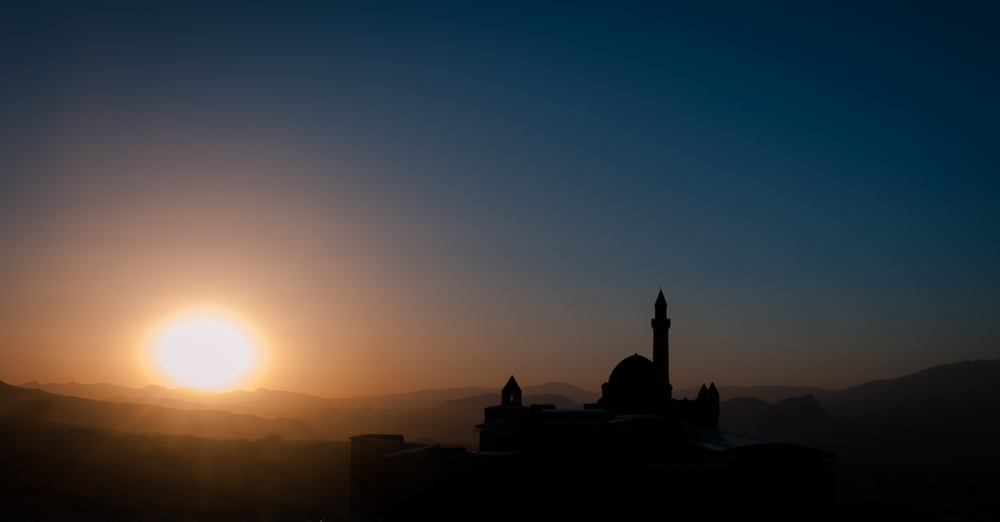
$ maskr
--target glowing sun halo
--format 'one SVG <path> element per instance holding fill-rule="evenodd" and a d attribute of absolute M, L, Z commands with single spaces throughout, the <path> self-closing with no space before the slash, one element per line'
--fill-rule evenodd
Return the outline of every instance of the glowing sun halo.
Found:
<path fill-rule="evenodd" d="M 236 322 L 223 316 L 211 314 L 197 314 L 183 317 L 165 326 L 154 339 L 152 356 L 158 368 L 183 385 L 200 389 L 214 389 L 233 384 L 248 374 L 254 365 L 257 355 L 257 347 L 252 336 Z"/>

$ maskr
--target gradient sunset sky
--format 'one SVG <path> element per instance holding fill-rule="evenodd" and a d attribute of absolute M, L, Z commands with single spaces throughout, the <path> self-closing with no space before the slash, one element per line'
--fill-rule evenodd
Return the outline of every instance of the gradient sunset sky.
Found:
<path fill-rule="evenodd" d="M 523 384 L 562 381 L 596 391 L 618 361 L 635 352 L 651 357 L 653 302 L 661 285 L 670 306 L 672 382 L 677 389 L 712 381 L 719 385 L 782 384 L 839 388 L 961 360 L 1000 357 L 1000 18 L 997 3 L 905 2 L 754 3 L 418 2 L 291 3 L 0 1 L 0 381 L 105 382 L 128 385 L 167 384 L 144 360 L 151 330 L 177 314 L 200 306 L 225 311 L 249 325 L 265 346 L 266 363 L 240 386 L 345 396 L 471 385 L 501 387 L 512 373 Z"/>

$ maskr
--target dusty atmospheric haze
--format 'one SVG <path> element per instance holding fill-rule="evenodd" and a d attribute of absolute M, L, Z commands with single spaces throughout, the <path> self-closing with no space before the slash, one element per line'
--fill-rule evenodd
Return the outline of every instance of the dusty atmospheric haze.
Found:
<path fill-rule="evenodd" d="M 0 4 L 0 380 L 7 383 L 107 383 L 132 387 L 184 384 L 154 361 L 157 332 L 183 314 L 210 309 L 243 326 L 259 357 L 227 389 L 271 389 L 343 397 L 469 386 L 499 387 L 511 373 L 527 385 L 557 381 L 596 391 L 617 362 L 636 352 L 650 357 L 652 304 L 662 286 L 671 316 L 671 370 L 676 390 L 702 384 L 812 386 L 831 391 L 963 360 L 1000 359 L 1000 209 L 1000 140 L 1000 33 L 995 5 L 946 3 L 720 4 L 478 3 L 261 3 L 4 2 Z"/>

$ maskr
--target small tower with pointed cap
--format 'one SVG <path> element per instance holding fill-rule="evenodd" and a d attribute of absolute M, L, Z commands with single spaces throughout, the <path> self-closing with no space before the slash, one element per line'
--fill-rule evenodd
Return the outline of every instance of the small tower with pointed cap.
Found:
<path fill-rule="evenodd" d="M 666 314 L 667 304 L 661 288 L 654 305 L 655 313 L 651 323 L 654 334 L 653 347 L 653 361 L 658 377 L 660 388 L 666 400 L 672 399 L 672 387 L 669 381 L 669 343 L 668 334 L 671 322 Z"/>
<path fill-rule="evenodd" d="M 508 405 L 522 406 L 522 392 L 515 379 L 512 375 L 503 388 L 501 394 L 502 394 L 501 405 L 507 406 Z"/>

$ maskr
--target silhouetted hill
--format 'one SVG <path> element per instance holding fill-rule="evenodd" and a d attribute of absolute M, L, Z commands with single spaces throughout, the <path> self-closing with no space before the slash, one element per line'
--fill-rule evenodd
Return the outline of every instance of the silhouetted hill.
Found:
<path fill-rule="evenodd" d="M 798 404 L 796 415 L 807 415 L 810 408 L 818 420 L 821 409 L 844 429 L 854 426 L 867 426 L 873 430 L 918 429 L 958 437 L 994 433 L 1000 436 L 1000 360 L 992 361 L 980 360 L 962 362 L 934 367 L 903 377 L 873 381 L 836 392 L 827 392 L 823 397 Z M 731 399 L 720 404 L 723 414 L 721 422 L 726 423 L 727 418 L 740 424 L 755 413 L 759 416 L 754 422 L 761 426 L 770 423 L 771 428 L 777 429 L 783 418 L 776 407 L 763 412 L 756 411 L 760 406 L 748 401 Z"/>
<path fill-rule="evenodd" d="M 750 398 L 736 398 L 720 403 L 720 428 L 726 431 L 769 438 L 784 438 L 806 434 L 814 435 L 828 429 L 831 423 L 821 404 L 811 394 L 804 397 L 795 397 L 782 400 L 772 406 L 761 400 Z"/>
<path fill-rule="evenodd" d="M 342 410 L 358 410 L 362 409 L 391 410 L 397 409 L 410 410 L 424 409 L 437 407 L 450 400 L 460 399 L 493 392 L 499 392 L 499 388 L 495 389 L 478 387 L 465 387 L 459 388 L 433 389 L 402 393 L 386 394 L 374 396 L 363 396 L 344 398 L 329 399 L 327 406 Z"/>
<path fill-rule="evenodd" d="M 22 388 L 37 389 L 56 394 L 90 399 L 101 400 L 114 396 L 125 397 L 156 397 L 163 396 L 162 390 L 169 390 L 160 386 L 151 385 L 138 389 L 105 383 L 83 384 L 72 381 L 64 384 L 56 383 L 40 383 L 33 381 L 17 386 Z"/>
<path fill-rule="evenodd" d="M 84 398 L 159 405 L 174 408 L 190 410 L 218 409 L 261 416 L 266 418 L 297 417 L 299 413 L 319 410 L 329 407 L 344 411 L 357 410 L 417 410 L 438 407 L 449 401 L 500 392 L 500 388 L 471 387 L 421 390 L 412 392 L 343 398 L 325 398 L 309 394 L 261 389 L 250 392 L 239 390 L 220 393 L 207 392 L 188 388 L 168 388 L 152 385 L 137 389 L 103 383 L 95 384 L 83 384 L 72 382 L 64 384 L 31 382 L 18 386 L 23 388 L 38 389 L 57 394 Z M 578 404 L 597 402 L 598 393 L 581 389 L 565 383 L 552 383 L 523 387 L 523 393 L 534 395 L 563 395 Z"/>
<path fill-rule="evenodd" d="M 717 388 L 720 394 L 720 400 L 724 401 L 737 398 L 754 398 L 772 404 L 782 400 L 794 397 L 802 397 L 806 395 L 812 395 L 820 400 L 836 392 L 820 388 L 805 386 L 767 386 L 721 386 Z M 696 387 L 673 391 L 673 397 L 680 399 L 686 397 L 690 399 L 696 398 L 700 387 Z"/>
<path fill-rule="evenodd" d="M 1000 359 L 992 361 L 985 360 L 965 361 L 932 367 L 912 374 L 897 378 L 876 380 L 836 392 L 830 398 L 831 403 L 860 399 L 867 400 L 878 399 L 882 400 L 924 398 L 935 396 L 989 396 L 1000 395 Z"/>
<path fill-rule="evenodd" d="M 821 396 L 808 395 L 795 399 L 784 399 L 766 410 L 762 401 L 746 398 L 731 398 L 722 402 L 720 424 L 725 430 L 787 439 L 793 431 L 798 438 L 804 426 L 812 426 L 809 443 L 815 444 L 842 445 L 848 442 L 852 448 L 898 446 L 910 447 L 907 451 L 937 454 L 939 463 L 948 449 L 967 448 L 974 439 L 993 448 L 992 439 L 1000 440 L 1000 360 L 962 362 L 934 367 L 903 377 L 873 381 L 836 392 L 825 391 Z M 787 387 L 741 387 L 736 392 L 761 395 L 768 391 L 784 393 L 796 389 Z"/>
<path fill-rule="evenodd" d="M 403 433 L 408 440 L 460 445 L 473 449 L 478 448 L 478 434 L 473 427 L 483 422 L 484 408 L 500 404 L 500 393 L 490 393 L 477 396 L 448 401 L 438 407 L 419 410 L 363 410 L 341 411 L 331 407 L 320 411 L 305 414 L 301 417 L 330 439 L 344 440 L 351 436 L 363 433 Z M 581 406 L 562 395 L 523 395 L 523 404 L 552 404 L 559 408 L 575 409 Z"/>
<path fill-rule="evenodd" d="M 25 389 L 34 386 L 71 393 L 99 396 L 108 392 L 126 392 L 133 396 L 111 396 L 100 402 L 114 403 L 130 411 L 112 415 L 118 421 L 89 419 L 80 411 L 75 417 L 63 409 L 58 410 L 60 422 L 141 432 L 154 431 L 177 434 L 183 424 L 177 417 L 194 418 L 208 417 L 220 423 L 220 413 L 265 414 L 269 419 L 234 414 L 233 419 L 245 417 L 275 423 L 299 422 L 305 431 L 300 433 L 287 426 L 273 429 L 242 427 L 238 438 L 258 438 L 269 432 L 280 433 L 288 439 L 321 438 L 345 440 L 354 435 L 373 432 L 400 433 L 413 440 L 432 441 L 474 448 L 478 446 L 478 436 L 473 427 L 482 422 L 483 409 L 500 403 L 499 389 L 470 396 L 464 394 L 485 390 L 475 387 L 428 390 L 399 394 L 343 399 L 326 399 L 310 395 L 261 389 L 251 392 L 210 393 L 187 389 L 169 389 L 157 386 L 150 386 L 139 390 L 106 384 L 88 385 L 69 383 L 64 385 L 27 383 L 21 389 L 25 391 L 46 392 Z M 525 394 L 524 403 L 549 403 L 561 408 L 580 408 L 580 404 L 561 394 Z M 561 390 L 595 402 L 597 395 L 561 382 L 525 387 L 526 390 Z M 141 414 L 144 420 L 129 429 L 123 427 L 123 417 Z M 225 438 L 203 428 L 197 435 L 218 438 Z M 173 398 L 169 395 L 199 399 L 203 402 Z M 90 404 L 88 409 L 105 409 L 109 407 Z M 286 410 L 267 410 L 258 405 L 281 408 Z M 72 397 L 49 394 L 53 397 L 82 400 Z M 427 403 L 434 406 L 414 408 Z M 311 410 L 305 408 L 325 405 Z M 374 407 L 358 408 L 366 404 Z"/>
<path fill-rule="evenodd" d="M 813 395 L 807 395 L 803 397 L 795 397 L 782 400 L 763 413 L 762 419 L 769 428 L 781 431 L 789 431 L 812 430 L 824 428 L 829 425 L 829 417 L 824 409 Z"/>
<path fill-rule="evenodd" d="M 0 382 L 0 416 L 12 422 L 52 422 L 64 424 L 116 430 L 134 433 L 159 433 L 175 435 L 189 435 L 218 439 L 259 439 L 271 433 L 290 439 L 322 439 L 322 434 L 302 421 L 295 419 L 269 419 L 217 410 L 189 411 L 167 408 L 156 405 L 118 403 L 58 395 L 39 390 L 16 387 Z"/>
<path fill-rule="evenodd" d="M 1000 361 L 980 360 L 939 366 L 899 378 L 875 381 L 830 394 L 820 399 L 807 397 L 785 400 L 764 411 L 760 403 L 745 399 L 731 399 L 720 404 L 720 425 L 725 430 L 811 446 L 835 452 L 848 469 L 859 474 L 874 470 L 880 473 L 936 473 L 940 472 L 985 473 L 1000 466 L 1000 450 L 995 442 L 1000 439 Z"/>
<path fill-rule="evenodd" d="M 730 399 L 721 403 L 720 426 L 725 430 L 834 451 L 842 465 L 838 469 L 838 498 L 852 509 L 841 512 L 845 520 L 905 520 L 934 519 L 933 510 L 957 520 L 993 520 L 1000 511 L 995 493 L 1000 484 L 1000 389 L 1000 361 L 979 360 L 938 366 L 899 378 L 873 381 L 840 391 L 781 401 L 769 408 L 763 401 L 747 398 Z M 764 396 L 750 388 L 746 393 Z M 823 420 L 824 409 L 830 420 Z M 725 398 L 726 386 L 720 390 Z"/>
<path fill-rule="evenodd" d="M 489 393 L 482 395 L 448 401 L 433 410 L 456 412 L 475 412 L 481 419 L 473 424 L 481 424 L 484 408 L 501 404 L 501 397 L 499 393 Z M 560 394 L 523 394 L 522 401 L 523 405 L 540 404 L 552 404 L 558 409 L 577 409 L 583 407 L 567 397 Z"/>
<path fill-rule="evenodd" d="M 773 406 L 762 400 L 749 397 L 728 399 L 720 403 L 720 418 L 726 419 L 757 417 L 762 415 Z"/>
<path fill-rule="evenodd" d="M 218 393 L 185 388 L 168 388 L 161 386 L 151 385 L 138 389 L 102 383 L 94 384 L 83 384 L 72 382 L 64 384 L 31 382 L 18 386 L 24 388 L 39 389 L 50 393 L 92 399 L 105 400 L 115 396 L 117 400 L 135 398 L 143 399 L 138 402 L 158 403 L 165 405 L 171 403 L 185 409 L 204 409 L 204 406 L 214 406 L 218 409 L 241 408 L 256 414 L 289 416 L 293 412 L 316 410 L 328 406 L 330 400 L 309 394 L 269 390 L 262 388 L 252 392 L 240 390 Z"/>
<path fill-rule="evenodd" d="M 528 395 L 560 395 L 580 405 L 597 402 L 601 395 L 599 392 L 584 390 L 566 383 L 554 382 L 532 386 L 522 386 L 522 393 Z M 494 391 L 499 392 L 499 388 Z"/>
<path fill-rule="evenodd" d="M 845 463 L 860 466 L 902 470 L 950 470 L 965 473 L 980 473 L 1000 467 L 1000 451 L 996 442 L 1000 437 L 1000 361 L 979 360 L 943 365 L 895 379 L 870 382 L 841 391 L 826 399 L 825 406 L 834 423 L 834 428 L 825 439 L 832 450 L 843 456 Z"/>
<path fill-rule="evenodd" d="M 195 520 L 239 521 L 246 520 L 315 520 L 325 516 L 334 516 L 346 521 L 349 478 L 349 443 L 320 441 L 284 441 L 275 436 L 256 441 L 203 439 L 198 437 L 155 434 L 133 434 L 38 421 L 21 422 L 7 418 L 0 419 L 0 520 L 52 520 L 134 520 L 157 521 Z"/>
<path fill-rule="evenodd" d="M 823 401 L 833 419 L 844 422 L 886 425 L 944 427 L 975 429 L 1000 429 L 1000 360 L 992 361 L 981 360 L 962 362 L 934 367 L 896 379 L 872 381 L 834 393 Z"/>
<path fill-rule="evenodd" d="M 141 404 L 153 404 L 169 408 L 184 410 L 218 410 L 241 414 L 253 415 L 269 419 L 274 419 L 282 417 L 282 413 L 258 408 L 229 404 L 211 404 L 174 399 L 162 397 L 135 397 L 113 396 L 102 399 L 111 402 Z M 284 416 L 294 418 L 294 414 Z"/>

